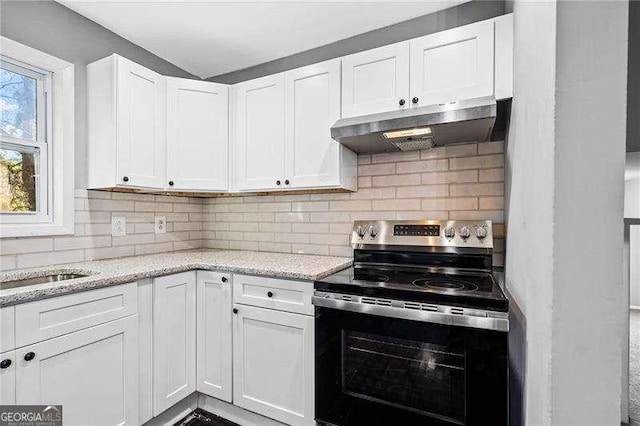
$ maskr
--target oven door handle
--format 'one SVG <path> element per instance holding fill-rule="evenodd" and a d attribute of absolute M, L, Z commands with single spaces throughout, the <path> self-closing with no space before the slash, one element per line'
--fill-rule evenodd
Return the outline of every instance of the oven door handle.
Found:
<path fill-rule="evenodd" d="M 485 316 L 460 313 L 441 312 L 445 310 L 456 312 L 464 311 L 464 309 L 439 306 L 438 312 L 400 306 L 405 302 L 399 301 L 394 306 L 363 303 L 358 296 L 350 296 L 336 295 L 325 293 L 312 296 L 312 302 L 315 306 L 363 314 L 380 316 L 424 322 L 434 323 L 452 326 L 458 326 L 505 332 L 509 331 L 508 313 L 485 311 Z"/>

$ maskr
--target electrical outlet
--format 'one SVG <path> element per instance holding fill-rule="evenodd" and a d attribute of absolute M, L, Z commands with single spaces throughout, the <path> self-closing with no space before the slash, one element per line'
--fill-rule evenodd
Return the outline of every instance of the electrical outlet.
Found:
<path fill-rule="evenodd" d="M 112 217 L 111 235 L 115 237 L 116 236 L 125 236 L 126 234 L 126 218 L 124 217 Z"/>
<path fill-rule="evenodd" d="M 166 232 L 166 216 L 155 216 L 155 234 L 165 234 Z"/>

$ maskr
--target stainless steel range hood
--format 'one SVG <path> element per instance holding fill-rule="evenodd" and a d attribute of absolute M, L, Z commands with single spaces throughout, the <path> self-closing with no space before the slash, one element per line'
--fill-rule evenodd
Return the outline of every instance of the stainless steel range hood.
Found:
<path fill-rule="evenodd" d="M 497 105 L 494 97 L 483 97 L 442 104 L 410 108 L 396 111 L 342 119 L 338 120 L 331 128 L 331 137 L 356 153 L 372 153 L 429 148 L 435 146 L 474 141 L 486 141 L 490 139 L 497 115 Z"/>

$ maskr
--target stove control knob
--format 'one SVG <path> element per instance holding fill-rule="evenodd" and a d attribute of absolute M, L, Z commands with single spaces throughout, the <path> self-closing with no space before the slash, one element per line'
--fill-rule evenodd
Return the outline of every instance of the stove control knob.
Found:
<path fill-rule="evenodd" d="M 487 229 L 485 226 L 481 226 L 476 229 L 476 237 L 481 240 L 487 237 L 488 233 Z"/>
<path fill-rule="evenodd" d="M 371 237 L 371 238 L 375 238 L 378 233 L 378 229 L 372 225 L 370 225 L 368 229 L 368 232 Z"/>
<path fill-rule="evenodd" d="M 468 226 L 462 226 L 460 229 L 459 233 L 461 238 L 464 240 L 468 239 L 470 237 L 471 233 L 471 231 Z"/>
<path fill-rule="evenodd" d="M 449 226 L 444 229 L 444 236 L 449 239 L 451 239 L 455 237 L 455 229 L 451 226 Z"/>
<path fill-rule="evenodd" d="M 355 230 L 355 231 L 359 238 L 363 238 L 365 234 L 365 229 L 363 226 L 359 225 L 358 225 Z"/>

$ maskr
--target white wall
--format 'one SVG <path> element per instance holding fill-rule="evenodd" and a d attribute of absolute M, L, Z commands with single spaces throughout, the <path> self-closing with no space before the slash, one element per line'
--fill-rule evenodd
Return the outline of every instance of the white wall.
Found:
<path fill-rule="evenodd" d="M 524 396 L 526 423 L 534 425 L 548 424 L 550 416 L 550 388 L 551 308 L 552 255 L 553 241 L 551 232 L 553 225 L 553 155 L 555 88 L 555 2 L 538 3 L 515 1 L 514 6 L 514 95 L 507 151 L 507 242 L 505 271 L 507 287 L 527 320 L 525 342 L 513 342 L 527 347 L 527 366 L 519 366 L 526 374 Z"/>
<path fill-rule="evenodd" d="M 623 238 L 624 172 L 626 144 L 626 111 L 628 2 L 560 2 L 557 7 L 556 103 L 554 247 L 552 371 L 552 424 L 604 425 L 619 422 L 620 402 L 621 343 L 623 338 L 625 301 L 622 272 L 623 262 Z"/>
<path fill-rule="evenodd" d="M 622 276 L 610 272 L 622 270 L 623 178 L 625 139 L 628 6 L 627 2 L 539 2 L 515 1 L 514 5 L 515 23 L 514 103 L 507 152 L 507 255 L 505 268 L 507 288 L 523 312 L 526 325 L 526 354 L 525 423 L 532 425 L 591 425 L 620 424 L 620 381 L 623 308 Z M 608 126 L 589 126 L 604 121 Z"/>

